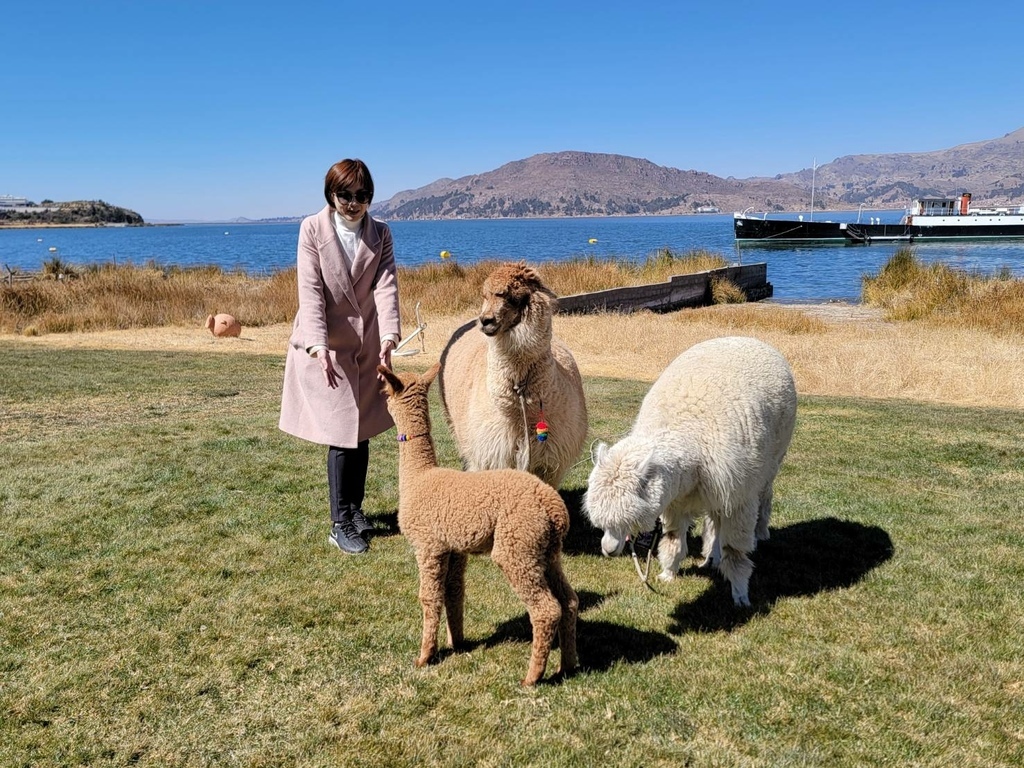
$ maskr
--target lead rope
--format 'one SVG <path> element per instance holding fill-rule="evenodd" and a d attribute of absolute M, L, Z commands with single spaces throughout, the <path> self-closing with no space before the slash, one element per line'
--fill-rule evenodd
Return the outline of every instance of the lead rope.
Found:
<path fill-rule="evenodd" d="M 529 465 L 529 424 L 526 411 L 525 386 L 525 381 L 514 387 L 518 395 L 523 422 L 523 438 L 520 443 L 516 458 L 516 466 L 519 471 L 528 471 Z"/>
<path fill-rule="evenodd" d="M 641 569 L 638 555 L 634 546 L 634 537 L 630 536 L 628 540 L 630 547 L 632 561 L 636 571 L 642 583 L 650 588 L 648 579 L 654 552 L 660 539 L 661 533 L 660 518 L 655 526 L 651 543 L 647 553 L 645 567 Z"/>

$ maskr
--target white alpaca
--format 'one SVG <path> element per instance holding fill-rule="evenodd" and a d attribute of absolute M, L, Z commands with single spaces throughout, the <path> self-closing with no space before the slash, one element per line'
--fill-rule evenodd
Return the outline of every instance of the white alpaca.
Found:
<path fill-rule="evenodd" d="M 775 348 L 753 338 L 725 337 L 699 343 L 678 356 L 659 377 L 645 397 L 631 433 L 612 447 L 599 443 L 584 502 L 587 515 L 604 533 L 601 545 L 605 555 L 620 553 L 627 537 L 653 528 L 660 515 L 665 533 L 658 547 L 662 581 L 674 578 L 686 553 L 686 531 L 695 518 L 705 516 L 704 561 L 717 566 L 730 583 L 735 604 L 749 605 L 748 587 L 753 565 L 749 557 L 757 542 L 768 538 L 774 480 L 789 446 L 795 424 L 797 398 L 791 368 Z"/>
<path fill-rule="evenodd" d="M 490 469 L 513 468 L 532 472 L 556 489 L 577 460 L 585 442 L 588 424 L 582 379 L 572 354 L 552 333 L 552 317 L 558 301 L 534 270 L 521 263 L 504 263 L 486 278 L 482 288 L 484 301 L 477 321 L 457 329 L 441 355 L 442 369 L 439 380 L 442 403 L 466 469 L 472 471 Z"/>

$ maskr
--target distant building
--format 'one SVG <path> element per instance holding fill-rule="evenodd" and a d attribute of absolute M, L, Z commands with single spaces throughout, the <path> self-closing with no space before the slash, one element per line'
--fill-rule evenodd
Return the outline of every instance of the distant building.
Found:
<path fill-rule="evenodd" d="M 701 206 L 696 209 L 696 213 L 711 213 L 713 214 L 720 213 L 720 209 L 716 206 L 710 205 L 704 205 L 706 206 Z"/>
<path fill-rule="evenodd" d="M 9 195 L 0 195 L 0 207 L 25 207 L 28 203 L 27 198 L 21 197 L 16 197 Z"/>

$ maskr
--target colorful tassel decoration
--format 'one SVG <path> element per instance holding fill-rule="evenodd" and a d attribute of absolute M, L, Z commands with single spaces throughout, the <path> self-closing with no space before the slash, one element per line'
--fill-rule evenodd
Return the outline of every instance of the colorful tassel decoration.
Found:
<path fill-rule="evenodd" d="M 537 422 L 536 429 L 536 438 L 538 442 L 542 442 L 546 441 L 548 434 L 548 426 L 546 422 L 542 420 Z"/>

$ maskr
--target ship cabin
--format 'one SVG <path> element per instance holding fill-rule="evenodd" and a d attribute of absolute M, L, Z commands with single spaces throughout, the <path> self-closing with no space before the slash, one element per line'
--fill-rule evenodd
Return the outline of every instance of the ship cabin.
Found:
<path fill-rule="evenodd" d="M 915 201 L 911 212 L 912 216 L 947 216 L 968 215 L 971 193 L 964 193 L 957 198 L 922 198 Z"/>

